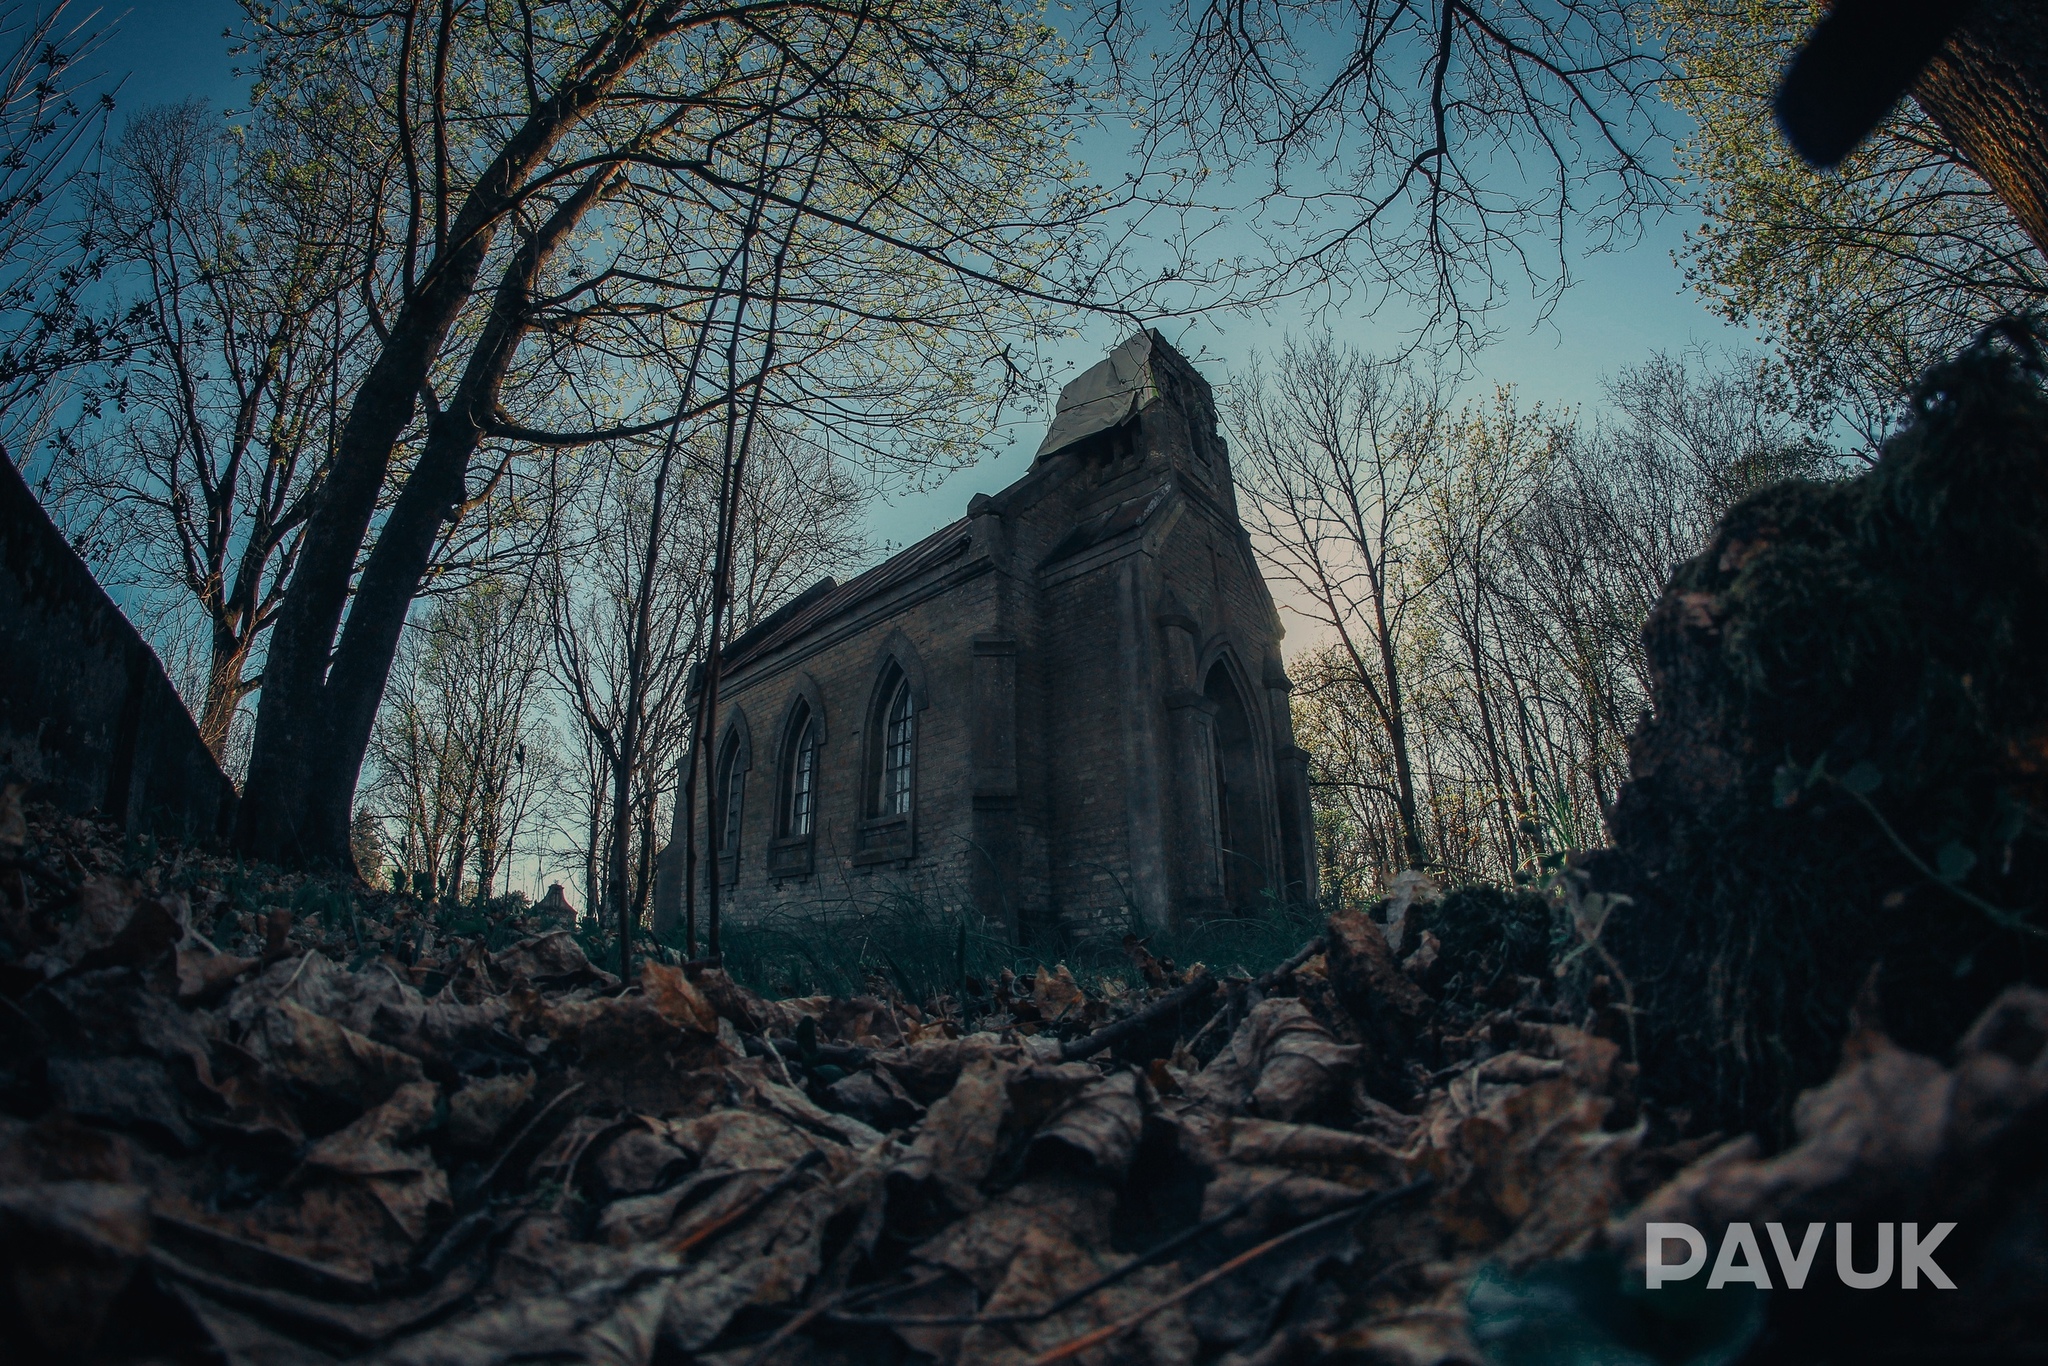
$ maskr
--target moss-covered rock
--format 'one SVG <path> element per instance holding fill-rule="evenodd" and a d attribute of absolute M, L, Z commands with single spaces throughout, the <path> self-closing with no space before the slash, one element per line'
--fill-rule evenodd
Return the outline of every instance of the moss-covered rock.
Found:
<path fill-rule="evenodd" d="M 1634 898 L 1604 934 L 1636 989 L 1646 1086 L 1715 1123 L 1783 1132 L 1791 1098 L 1833 1070 L 1849 1007 L 1873 969 L 1884 1025 L 1906 1046 L 1939 1053 L 2005 984 L 2048 972 L 2048 402 L 2037 336 L 2012 324 L 1929 376 L 1915 396 L 1913 417 L 1870 472 L 1850 481 L 1781 483 L 1733 508 L 1704 553 L 1679 568 L 1644 632 L 1654 676 L 1654 711 L 1631 742 L 1632 778 L 1611 816 L 1615 847 L 1584 861 L 1597 889 Z"/>

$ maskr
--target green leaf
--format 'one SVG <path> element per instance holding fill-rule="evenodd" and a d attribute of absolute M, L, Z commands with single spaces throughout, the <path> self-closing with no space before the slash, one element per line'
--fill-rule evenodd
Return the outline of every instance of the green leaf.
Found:
<path fill-rule="evenodd" d="M 1937 854 L 1937 871 L 1942 879 L 1949 882 L 1961 882 L 1977 864 L 1977 854 L 1961 842 L 1952 840 L 1943 846 Z"/>
<path fill-rule="evenodd" d="M 1865 759 L 1852 766 L 1840 780 L 1843 786 L 1853 793 L 1866 796 L 1877 789 L 1882 783 L 1882 771 L 1873 763 Z"/>

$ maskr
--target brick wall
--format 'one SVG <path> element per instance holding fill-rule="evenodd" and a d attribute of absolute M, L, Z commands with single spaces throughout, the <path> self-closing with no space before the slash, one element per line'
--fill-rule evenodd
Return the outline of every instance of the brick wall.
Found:
<path fill-rule="evenodd" d="M 200 741 L 197 729 L 157 658 L 54 526 L 12 464 L 0 456 L 0 767 L 31 783 L 31 795 L 78 813 L 97 811 L 114 817 L 132 834 L 201 842 L 226 837 L 233 823 L 234 788 Z"/>
<path fill-rule="evenodd" d="M 744 787 L 739 855 L 735 875 L 722 892 L 725 910 L 736 918 L 868 903 L 899 893 L 913 894 L 950 912 L 972 909 L 972 641 L 993 628 L 995 586 L 987 562 L 955 567 L 941 576 L 943 587 L 920 581 L 854 610 L 850 617 L 726 680 L 721 705 L 720 736 L 743 718 L 752 750 Z M 877 722 L 870 714 L 886 646 L 905 651 L 923 690 L 916 729 L 912 855 L 874 860 L 860 848 L 859 825 L 871 806 L 863 760 Z M 791 701 L 801 693 L 823 705 L 825 738 L 817 753 L 817 812 L 806 871 L 776 873 L 770 866 L 770 843 L 776 839 Z"/>

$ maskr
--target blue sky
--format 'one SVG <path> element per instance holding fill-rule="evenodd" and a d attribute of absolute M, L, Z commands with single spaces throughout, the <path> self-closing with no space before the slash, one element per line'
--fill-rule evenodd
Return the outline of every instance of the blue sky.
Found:
<path fill-rule="evenodd" d="M 1576 282 L 1546 320 L 1530 301 L 1502 309 L 1499 339 L 1472 358 L 1468 393 L 1484 394 L 1496 383 L 1514 383 L 1529 400 L 1590 410 L 1601 406 L 1603 378 L 1658 351 L 1678 353 L 1694 346 L 1756 350 L 1751 334 L 1720 319 L 1687 286 L 1673 253 L 1680 251 L 1691 217 L 1673 213 L 1625 251 L 1601 253 L 1573 263 Z M 1380 317 L 1337 311 L 1317 319 L 1273 315 L 1162 323 L 1161 331 L 1190 355 L 1203 352 L 1202 370 L 1220 389 L 1254 352 L 1273 353 L 1289 337 L 1326 325 L 1340 338 L 1372 353 L 1396 350 L 1406 341 L 1405 313 L 1391 306 Z M 875 537 L 902 544 L 960 515 L 974 492 L 993 492 L 1023 476 L 1051 413 L 1014 423 L 1012 444 L 929 488 L 884 499 L 870 519 Z M 1098 361 L 1127 331 L 1105 320 L 1084 325 L 1059 356 L 1068 376 Z"/>
<path fill-rule="evenodd" d="M 1499 339 L 1472 359 L 1473 393 L 1505 381 L 1549 406 L 1599 406 L 1601 378 L 1657 350 L 1680 352 L 1696 344 L 1747 349 L 1754 344 L 1748 334 L 1721 321 L 1687 287 L 1672 254 L 1681 248 L 1691 216 L 1677 212 L 1652 225 L 1639 241 L 1626 249 L 1584 256 L 1572 264 L 1577 281 L 1546 321 L 1531 303 L 1507 306 L 1499 316 Z M 118 25 L 102 53 L 102 65 L 125 80 L 117 98 L 122 111 L 201 95 L 225 110 L 243 105 L 247 85 L 236 80 L 225 30 L 241 16 L 234 0 L 146 0 L 125 12 L 109 8 Z M 1326 323 L 1342 338 L 1374 352 L 1396 348 L 1407 334 L 1406 314 L 1391 307 L 1376 316 L 1339 310 L 1316 320 L 1281 313 L 1162 324 L 1162 330 L 1191 354 L 1200 354 L 1211 381 L 1223 386 L 1253 352 L 1274 350 L 1287 337 Z M 874 541 L 900 545 L 961 514 L 972 493 L 995 491 L 1022 476 L 1049 414 L 1019 413 L 1009 425 L 1010 444 L 997 447 L 975 464 L 927 487 L 878 499 L 869 522 Z M 1054 354 L 1065 375 L 1076 373 L 1104 355 L 1128 329 L 1107 320 L 1090 320 Z"/>
<path fill-rule="evenodd" d="M 1687 218 L 1665 218 L 1628 250 L 1586 257 L 1572 264 L 1578 281 L 1547 320 L 1539 323 L 1532 303 L 1506 307 L 1498 317 L 1500 340 L 1472 359 L 1472 393 L 1483 395 L 1494 382 L 1508 382 L 1550 406 L 1599 406 L 1601 378 L 1658 350 L 1682 351 L 1694 345 L 1745 347 L 1750 339 L 1716 319 L 1688 290 L 1672 253 L 1681 247 Z M 201 96 L 223 110 L 242 108 L 247 100 L 247 84 L 236 79 L 226 29 L 241 17 L 234 0 L 147 0 L 126 11 L 107 10 L 119 23 L 100 56 L 103 68 L 122 79 L 116 113 Z M 1384 352 L 1400 347 L 1410 329 L 1407 314 L 1394 307 L 1377 315 L 1339 311 L 1317 320 L 1277 312 L 1248 318 L 1211 317 L 1194 323 L 1162 322 L 1162 330 L 1200 363 L 1212 382 L 1224 386 L 1252 352 L 1276 349 L 1287 336 L 1323 322 L 1363 349 Z M 1014 413 L 1007 445 L 993 449 L 979 462 L 923 489 L 877 500 L 869 519 L 869 538 L 879 544 L 905 544 L 960 515 L 972 493 L 1000 489 L 1024 474 L 1050 412 Z M 1092 364 L 1127 334 L 1127 324 L 1085 319 L 1053 356 L 1066 377 Z M 554 856 L 520 858 L 507 881 L 537 895 L 550 880 L 574 881 Z M 1313 641 L 1313 633 L 1290 621 L 1290 652 Z"/>

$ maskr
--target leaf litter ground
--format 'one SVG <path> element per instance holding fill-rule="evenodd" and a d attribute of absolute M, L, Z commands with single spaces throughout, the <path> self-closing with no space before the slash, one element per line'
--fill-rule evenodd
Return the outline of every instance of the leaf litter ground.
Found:
<path fill-rule="evenodd" d="M 233 923 L 189 858 L 124 863 L 99 826 L 31 808 L 9 870 L 0 1138 L 0 1322 L 10 1360 L 304 1364 L 351 1360 L 467 1366 L 542 1360 L 605 1363 L 1714 1361 L 1797 1349 L 1814 1315 L 1768 1314 L 1742 1291 L 1658 1300 L 1638 1292 L 1642 1220 L 1858 1220 L 1940 1200 L 1983 1216 L 1943 1253 L 1963 1295 L 1873 1308 L 1894 1343 L 1967 1331 L 1981 1342 L 2040 1344 L 2038 1284 L 2009 1273 L 2015 1245 L 2041 1249 L 2041 1182 L 2025 1175 L 2048 1108 L 2048 996 L 2020 987 L 1998 1001 L 1946 1067 L 1862 1028 L 1836 1078 L 1801 1101 L 1799 1142 L 1768 1157 L 1749 1139 L 1690 1136 L 1641 1098 L 1611 1011 L 1568 1012 L 1555 974 L 1529 975 L 1515 934 L 1475 935 L 1457 896 L 1341 914 L 1286 964 L 1253 980 L 1173 967 L 1130 945 L 1148 989 L 1107 1002 L 1057 970 L 994 983 L 971 1020 L 952 998 L 762 998 L 714 968 L 647 963 L 628 991 L 558 928 L 493 951 L 456 937 L 411 961 L 353 953 L 350 937 L 263 916 L 254 953 L 225 952 L 196 925 Z M 1448 961 L 1436 930 L 1457 920 L 1466 963 Z"/>

